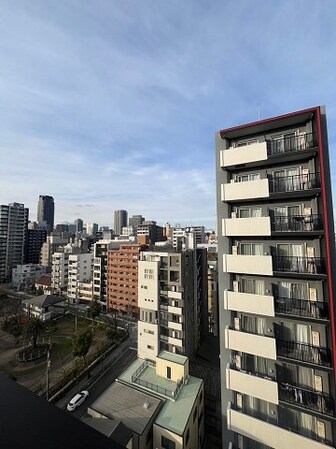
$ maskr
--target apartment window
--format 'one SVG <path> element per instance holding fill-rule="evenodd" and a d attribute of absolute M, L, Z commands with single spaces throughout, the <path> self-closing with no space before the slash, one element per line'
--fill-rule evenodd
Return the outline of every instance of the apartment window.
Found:
<path fill-rule="evenodd" d="M 176 446 L 174 441 L 171 440 L 163 436 L 161 436 L 161 445 L 163 449 L 175 449 Z"/>
<path fill-rule="evenodd" d="M 260 173 L 255 173 L 253 174 L 237 175 L 235 179 L 237 183 L 238 182 L 244 182 L 248 181 L 259 180 L 260 178 Z"/>
<path fill-rule="evenodd" d="M 246 218 L 261 217 L 261 208 L 239 208 L 237 211 L 237 217 L 240 218 Z"/>
<path fill-rule="evenodd" d="M 154 350 L 154 346 L 148 345 L 147 344 L 147 349 Z"/>
<path fill-rule="evenodd" d="M 257 143 L 258 143 L 258 139 L 249 139 L 251 140 L 245 140 L 232 143 L 234 148 L 245 146 L 251 145 Z"/>
<path fill-rule="evenodd" d="M 154 335 L 154 331 L 148 329 L 144 329 L 144 333 L 148 333 L 149 334 Z"/>
<path fill-rule="evenodd" d="M 240 246 L 240 252 L 238 252 L 242 255 L 262 255 L 263 253 L 263 245 L 260 243 L 241 243 Z"/>
<path fill-rule="evenodd" d="M 245 293 L 256 294 L 263 295 L 265 290 L 264 287 L 264 282 L 263 280 L 244 278 L 242 278 L 240 282 L 240 292 Z"/>

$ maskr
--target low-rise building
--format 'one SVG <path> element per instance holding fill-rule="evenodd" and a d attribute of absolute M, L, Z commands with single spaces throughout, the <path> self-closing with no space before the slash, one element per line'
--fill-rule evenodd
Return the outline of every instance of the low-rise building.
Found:
<path fill-rule="evenodd" d="M 36 296 L 29 299 L 22 300 L 22 306 L 24 314 L 30 317 L 38 318 L 42 320 L 42 321 L 46 321 L 57 316 L 64 315 L 67 310 L 67 302 L 65 299 L 55 295 L 39 295 L 41 296 Z"/>
<path fill-rule="evenodd" d="M 46 272 L 46 268 L 40 265 L 34 264 L 21 264 L 16 266 L 17 267 L 12 269 L 12 285 L 19 289 L 32 286 L 35 284 L 35 280 L 40 277 Z"/>
<path fill-rule="evenodd" d="M 45 274 L 44 274 L 35 280 L 35 289 L 38 290 L 42 290 L 43 292 L 43 294 L 51 294 L 51 281 L 52 283 L 51 275 Z"/>
<path fill-rule="evenodd" d="M 138 449 L 155 448 L 198 449 L 202 447 L 204 436 L 204 385 L 202 380 L 189 375 L 189 361 L 187 357 L 162 351 L 156 359 L 154 363 L 140 358 L 134 361 L 100 397 L 89 406 L 88 413 L 91 417 L 116 420 L 121 420 L 127 427 L 133 431 L 133 447 Z"/>

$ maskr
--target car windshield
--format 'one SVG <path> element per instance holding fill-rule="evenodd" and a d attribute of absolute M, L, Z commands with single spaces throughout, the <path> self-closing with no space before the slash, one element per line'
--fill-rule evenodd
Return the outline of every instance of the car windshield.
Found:
<path fill-rule="evenodd" d="M 79 401 L 81 399 L 83 395 L 82 394 L 78 394 L 70 401 L 70 405 L 72 405 Z"/>

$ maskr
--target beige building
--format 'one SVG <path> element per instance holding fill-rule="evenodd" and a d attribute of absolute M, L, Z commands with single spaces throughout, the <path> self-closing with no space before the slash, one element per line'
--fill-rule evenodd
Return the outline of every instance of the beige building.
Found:
<path fill-rule="evenodd" d="M 187 357 L 162 351 L 153 363 L 140 358 L 133 362 L 119 377 L 88 409 L 88 414 L 92 417 L 113 420 L 121 420 L 127 427 L 133 431 L 133 448 L 138 449 L 172 448 L 177 449 L 201 449 L 204 438 L 204 388 L 203 381 L 189 375 L 189 361 Z"/>

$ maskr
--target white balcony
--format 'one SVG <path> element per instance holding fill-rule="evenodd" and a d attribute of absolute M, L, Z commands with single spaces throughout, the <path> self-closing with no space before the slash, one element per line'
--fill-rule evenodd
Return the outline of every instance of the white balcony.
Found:
<path fill-rule="evenodd" d="M 171 313 L 177 315 L 182 315 L 182 309 L 183 308 L 179 307 L 168 306 L 168 313 Z"/>
<path fill-rule="evenodd" d="M 274 304 L 274 300 L 273 296 L 254 294 L 245 293 L 230 291 L 225 290 L 224 293 L 224 309 L 233 311 L 242 312 L 264 316 L 275 317 Z"/>
<path fill-rule="evenodd" d="M 228 349 L 246 353 L 274 360 L 276 360 L 276 343 L 274 338 L 257 335 L 226 328 L 225 331 L 225 347 Z"/>
<path fill-rule="evenodd" d="M 164 293 L 167 293 L 168 298 L 178 299 L 182 299 L 182 292 L 178 292 L 168 291 L 169 292 L 164 291 Z"/>
<path fill-rule="evenodd" d="M 232 147 L 225 150 L 222 150 L 220 155 L 221 159 L 220 161 L 223 168 L 244 164 L 267 160 L 267 149 L 266 142 L 259 142 L 252 144 L 234 148 Z"/>
<path fill-rule="evenodd" d="M 222 219 L 222 236 L 226 237 L 241 236 L 271 236 L 271 226 L 270 217 L 255 217 L 251 218 L 240 218 Z"/>
<path fill-rule="evenodd" d="M 169 329 L 177 330 L 182 331 L 182 323 L 177 323 L 172 321 L 168 321 L 168 325 L 167 325 Z"/>
<path fill-rule="evenodd" d="M 171 337 L 168 337 L 168 344 L 169 344 L 182 348 L 183 346 L 183 341 L 184 340 Z"/>
<path fill-rule="evenodd" d="M 245 372 L 232 369 L 228 365 L 226 372 L 226 385 L 228 389 L 269 402 L 273 403 L 278 405 L 279 402 L 278 397 L 278 385 L 275 381 L 261 377 L 252 375 Z"/>
<path fill-rule="evenodd" d="M 269 198 L 269 184 L 268 179 L 262 179 L 260 180 L 254 180 L 242 182 L 233 182 L 221 185 L 221 200 L 226 202 L 243 200 Z"/>
<path fill-rule="evenodd" d="M 227 412 L 227 421 L 228 429 L 243 435 L 253 440 L 276 449 L 290 448 L 301 449 L 330 449 L 330 446 L 303 436 L 272 424 L 268 423 L 263 420 L 258 419 L 231 408 L 231 404 L 230 403 Z"/>
<path fill-rule="evenodd" d="M 252 255 L 230 254 L 223 254 L 223 272 L 232 273 L 249 274 L 264 275 L 273 276 L 272 257 L 269 255 Z"/>

